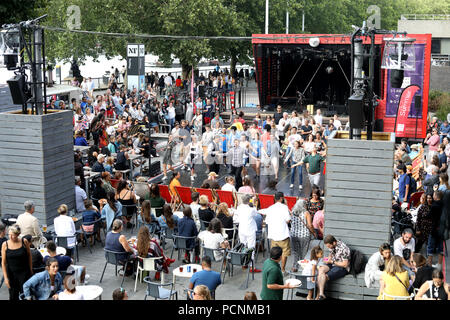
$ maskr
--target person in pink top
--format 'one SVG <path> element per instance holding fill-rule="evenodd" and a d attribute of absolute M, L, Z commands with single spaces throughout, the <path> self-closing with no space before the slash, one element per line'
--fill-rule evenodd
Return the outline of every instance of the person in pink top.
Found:
<path fill-rule="evenodd" d="M 242 183 L 243 183 L 243 187 L 242 185 L 238 190 L 239 193 L 255 194 L 255 190 L 252 186 L 252 184 L 250 178 L 247 176 L 245 176 Z"/>
<path fill-rule="evenodd" d="M 313 223 L 312 222 L 314 230 L 315 229 L 318 236 L 318 239 L 323 239 L 324 229 L 324 212 L 323 210 L 319 210 L 314 214 Z"/>
<path fill-rule="evenodd" d="M 437 128 L 433 128 L 432 130 L 432 134 L 428 133 L 428 134 L 424 142 L 424 143 L 428 144 L 429 148 L 429 152 L 427 156 L 427 159 L 428 163 L 432 159 L 434 154 L 437 154 L 440 141 L 440 135 L 439 137 Z"/>

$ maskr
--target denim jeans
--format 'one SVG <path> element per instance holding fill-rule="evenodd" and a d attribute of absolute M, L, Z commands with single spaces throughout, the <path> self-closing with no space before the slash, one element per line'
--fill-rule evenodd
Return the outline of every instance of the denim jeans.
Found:
<path fill-rule="evenodd" d="M 296 171 L 298 168 L 299 176 L 299 186 L 302 185 L 302 165 L 301 165 L 291 168 L 291 184 L 294 184 L 295 180 L 295 177 Z"/>
<path fill-rule="evenodd" d="M 286 165 L 289 167 L 291 166 L 291 156 L 287 161 Z M 286 156 L 288 155 L 291 149 L 292 148 L 288 146 L 286 150 Z"/>

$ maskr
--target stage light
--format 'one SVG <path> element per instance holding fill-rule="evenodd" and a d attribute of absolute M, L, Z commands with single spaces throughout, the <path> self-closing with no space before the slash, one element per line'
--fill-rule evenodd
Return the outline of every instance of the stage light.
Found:
<path fill-rule="evenodd" d="M 404 77 L 404 71 L 415 71 L 415 50 L 414 43 L 415 39 L 403 37 L 401 38 L 384 38 L 385 44 L 383 55 L 381 68 L 387 69 L 391 70 L 390 82 L 392 88 L 401 88 Z"/>
<path fill-rule="evenodd" d="M 310 38 L 309 40 L 309 44 L 311 47 L 315 47 L 319 46 L 320 42 L 320 39 L 316 37 L 314 38 Z"/>
<path fill-rule="evenodd" d="M 334 70 L 332 66 L 328 66 L 325 70 L 327 74 L 330 74 L 334 72 Z"/>

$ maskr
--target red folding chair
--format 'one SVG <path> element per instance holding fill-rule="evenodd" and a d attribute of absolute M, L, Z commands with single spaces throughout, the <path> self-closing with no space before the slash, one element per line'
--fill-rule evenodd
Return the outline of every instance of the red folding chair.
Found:
<path fill-rule="evenodd" d="M 260 194 L 258 194 L 259 204 L 260 209 L 265 209 L 269 207 L 275 203 L 274 195 Z"/>
<path fill-rule="evenodd" d="M 164 199 L 165 199 L 167 203 L 169 203 L 172 207 L 173 199 L 169 189 L 167 185 L 165 185 L 161 184 L 157 186 L 159 186 L 160 196 Z"/>
<path fill-rule="evenodd" d="M 421 191 L 420 192 L 416 192 L 412 194 L 409 201 L 408 200 L 409 208 L 413 207 L 417 207 L 420 203 L 420 199 L 422 195 L 425 192 Z"/>
<path fill-rule="evenodd" d="M 175 189 L 177 193 L 178 197 L 181 201 L 181 202 L 177 209 L 178 209 L 182 204 L 184 208 L 184 204 L 190 205 L 192 202 L 192 192 L 191 187 L 175 186 Z"/>
<path fill-rule="evenodd" d="M 220 202 L 226 202 L 229 208 L 234 208 L 236 207 L 236 203 L 235 196 L 232 191 L 214 190 Z"/>
<path fill-rule="evenodd" d="M 208 201 L 211 203 L 212 201 L 214 204 L 215 199 L 214 195 L 212 191 L 212 189 L 196 188 L 195 190 L 197 193 L 198 191 L 200 195 L 206 195 L 208 197 Z"/>
<path fill-rule="evenodd" d="M 293 210 L 292 209 L 296 203 L 298 199 L 297 197 L 291 196 L 286 196 L 283 198 L 285 198 L 287 206 L 288 206 L 289 210 Z"/>

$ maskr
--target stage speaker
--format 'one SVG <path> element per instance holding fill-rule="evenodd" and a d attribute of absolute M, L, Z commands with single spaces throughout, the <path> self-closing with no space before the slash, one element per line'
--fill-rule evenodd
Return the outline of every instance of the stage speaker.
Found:
<path fill-rule="evenodd" d="M 25 83 L 25 76 L 23 75 L 16 75 L 15 77 L 7 81 L 7 82 L 9 86 L 12 98 L 14 104 L 18 104 L 21 105 L 26 103 L 28 99 L 27 100 L 27 95 L 25 91 L 26 88 Z"/>
<path fill-rule="evenodd" d="M 421 109 L 422 105 L 421 106 L 422 97 L 419 95 L 417 95 L 414 97 L 415 101 L 414 99 L 415 104 L 414 102 L 414 107 L 416 111 L 416 113 L 418 116 L 420 112 L 422 108 Z"/>
<path fill-rule="evenodd" d="M 205 87 L 203 86 L 198 86 L 198 93 L 200 98 L 205 98 Z"/>
<path fill-rule="evenodd" d="M 374 125 L 374 131 L 379 132 L 383 132 L 384 130 L 384 123 L 383 119 L 376 119 Z"/>
<path fill-rule="evenodd" d="M 356 128 L 361 129 L 364 127 L 364 103 L 363 99 L 364 97 L 363 95 L 353 94 L 348 100 L 349 120 L 352 128 Z"/>
<path fill-rule="evenodd" d="M 390 83 L 392 88 L 401 88 L 403 82 L 404 76 L 404 70 L 402 70 L 392 69 L 390 75 Z"/>
<path fill-rule="evenodd" d="M 152 162 L 150 167 L 149 168 L 149 173 L 150 177 L 152 177 L 156 176 L 161 173 L 160 166 L 161 168 L 160 161 L 155 161 L 157 162 Z"/>
<path fill-rule="evenodd" d="M 258 58 L 262 58 L 263 54 L 263 46 L 260 44 L 259 43 L 256 47 L 256 57 Z"/>

